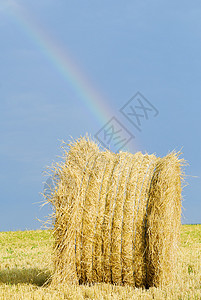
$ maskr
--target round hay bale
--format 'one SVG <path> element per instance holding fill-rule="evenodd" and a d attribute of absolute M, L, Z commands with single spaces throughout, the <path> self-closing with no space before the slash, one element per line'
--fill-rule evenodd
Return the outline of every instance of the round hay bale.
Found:
<path fill-rule="evenodd" d="M 173 279 L 178 244 L 181 214 L 181 181 L 182 177 L 181 166 L 183 162 L 177 153 L 171 153 L 163 158 L 158 158 L 154 155 L 143 154 L 139 152 L 135 154 L 124 152 L 115 154 L 108 150 L 100 151 L 98 145 L 86 136 L 70 144 L 69 152 L 65 151 L 65 162 L 54 167 L 54 175 L 58 180 L 54 191 L 49 199 L 54 208 L 54 234 L 55 238 L 54 255 L 55 272 L 52 279 L 52 284 L 64 283 L 87 283 L 102 282 L 141 287 L 158 286 L 169 282 Z"/>

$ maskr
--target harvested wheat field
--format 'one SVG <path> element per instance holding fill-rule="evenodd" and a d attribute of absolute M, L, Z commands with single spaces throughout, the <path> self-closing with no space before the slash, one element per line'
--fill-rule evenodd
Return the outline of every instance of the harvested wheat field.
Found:
<path fill-rule="evenodd" d="M 163 287 L 153 287 L 149 289 L 135 288 L 127 286 L 119 286 L 106 283 L 102 283 L 91 285 L 61 285 L 60 287 L 42 286 L 53 273 L 54 267 L 51 255 L 53 244 L 53 232 L 49 230 L 37 231 L 0 232 L 0 299 L 3 300 L 35 300 L 84 299 L 95 299 L 106 300 L 113 299 L 118 300 L 147 299 L 155 299 L 160 300 L 167 299 L 178 300 L 201 299 L 201 225 L 181 225 L 180 243 L 177 268 L 174 271 L 176 280 Z"/>
<path fill-rule="evenodd" d="M 173 152 L 162 158 L 158 158 L 154 155 L 143 154 L 139 152 L 135 154 L 124 152 L 114 153 L 108 150 L 100 150 L 97 144 L 87 137 L 85 137 L 71 143 L 65 152 L 63 162 L 53 167 L 53 175 L 57 180 L 56 188 L 52 191 L 52 195 L 47 200 L 53 205 L 54 213 L 53 219 L 55 244 L 53 257 L 54 263 L 54 273 L 52 279 L 52 286 L 58 286 L 58 284 L 82 284 L 109 283 L 117 285 L 146 288 L 163 286 L 171 283 L 174 279 L 178 252 L 181 221 L 181 188 L 183 177 L 182 168 L 184 161 L 179 158 L 179 153 Z"/>

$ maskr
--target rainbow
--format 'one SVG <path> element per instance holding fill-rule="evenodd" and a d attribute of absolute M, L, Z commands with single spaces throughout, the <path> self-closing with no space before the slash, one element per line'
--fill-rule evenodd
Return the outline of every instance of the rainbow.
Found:
<path fill-rule="evenodd" d="M 113 116 L 113 112 L 106 102 L 104 98 L 100 96 L 99 92 L 94 87 L 88 79 L 85 72 L 84 74 L 69 54 L 65 48 L 65 50 L 60 47 L 58 42 L 52 39 L 52 38 L 48 33 L 43 30 L 42 26 L 39 25 L 39 22 L 30 15 L 27 10 L 15 1 L 12 0 L 8 1 L 9 5 L 15 17 L 22 28 L 27 34 L 32 41 L 39 47 L 44 54 L 54 66 L 58 71 L 67 81 L 77 94 L 80 100 L 84 102 L 84 103 L 91 112 L 99 121 L 100 125 L 106 122 Z"/>
<path fill-rule="evenodd" d="M 66 79 L 69 84 L 75 91 L 79 98 L 90 111 L 95 119 L 101 127 L 107 123 L 114 115 L 114 111 L 109 107 L 108 103 L 105 99 L 105 97 L 100 96 L 100 94 L 91 82 L 87 77 L 76 64 L 71 55 L 66 51 L 68 50 L 62 48 L 57 41 L 56 41 L 41 27 L 39 22 L 30 15 L 26 8 L 18 3 L 14 0 L 6 0 L 5 2 L 12 14 L 14 18 L 28 36 L 40 49 L 62 76 L 62 77 Z M 125 134 L 125 140 L 127 139 Z"/>

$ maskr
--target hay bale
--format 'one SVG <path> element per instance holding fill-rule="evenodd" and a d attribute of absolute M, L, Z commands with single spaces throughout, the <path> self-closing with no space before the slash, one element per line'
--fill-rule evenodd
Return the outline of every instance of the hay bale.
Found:
<path fill-rule="evenodd" d="M 118 284 L 125 284 L 138 287 L 158 286 L 169 282 L 173 279 L 179 236 L 181 213 L 181 181 L 182 177 L 181 166 L 183 162 L 177 153 L 171 153 L 163 158 L 158 158 L 154 155 L 143 154 L 139 152 L 135 154 L 121 152 L 116 154 L 109 151 L 100 151 L 98 145 L 86 137 L 74 142 L 69 145 L 70 149 L 65 154 L 65 162 L 55 167 L 54 174 L 59 179 L 55 189 L 49 199 L 54 208 L 54 234 L 55 238 L 54 257 L 55 272 L 51 284 L 66 283 L 85 283 L 104 282 Z"/>

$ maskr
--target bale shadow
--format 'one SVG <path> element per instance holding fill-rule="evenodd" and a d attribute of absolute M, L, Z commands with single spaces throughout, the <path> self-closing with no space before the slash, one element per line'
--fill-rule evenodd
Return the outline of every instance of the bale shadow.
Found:
<path fill-rule="evenodd" d="M 0 270 L 0 283 L 15 285 L 19 283 L 30 284 L 38 286 L 48 285 L 50 283 L 51 279 L 51 275 L 50 271 L 44 269 L 32 268 L 27 269 L 25 268 L 20 269 L 16 268 L 12 268 L 14 269 L 8 269 Z"/>

